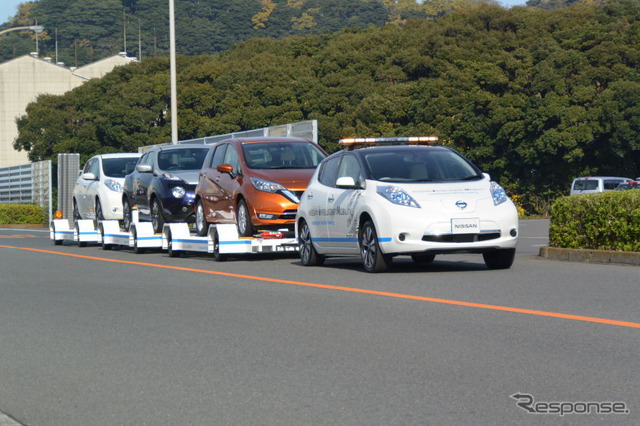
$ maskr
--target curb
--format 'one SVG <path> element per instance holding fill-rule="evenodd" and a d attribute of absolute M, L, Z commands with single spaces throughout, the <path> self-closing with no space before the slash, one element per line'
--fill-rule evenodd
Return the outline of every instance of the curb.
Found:
<path fill-rule="evenodd" d="M 574 262 L 610 264 L 618 264 L 640 266 L 640 252 L 631 252 L 603 250 L 581 249 L 570 249 L 544 246 L 540 247 L 539 256 L 547 259 Z"/>

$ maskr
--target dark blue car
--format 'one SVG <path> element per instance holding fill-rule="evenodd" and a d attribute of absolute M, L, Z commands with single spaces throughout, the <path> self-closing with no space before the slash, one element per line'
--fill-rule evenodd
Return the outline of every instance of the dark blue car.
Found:
<path fill-rule="evenodd" d="M 123 219 L 125 230 L 130 228 L 133 207 L 137 205 L 140 221 L 152 221 L 154 232 L 161 233 L 165 222 L 192 222 L 194 210 L 193 205 L 198 176 L 209 147 L 205 145 L 179 144 L 171 145 L 157 146 L 144 153 L 137 163 L 134 171 L 125 177 L 123 196 Z"/>

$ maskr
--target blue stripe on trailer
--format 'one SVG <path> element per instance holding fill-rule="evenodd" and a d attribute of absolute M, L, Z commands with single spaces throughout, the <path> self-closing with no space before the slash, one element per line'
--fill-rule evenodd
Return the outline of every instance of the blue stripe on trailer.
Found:
<path fill-rule="evenodd" d="M 219 244 L 222 245 L 239 245 L 237 244 L 244 245 L 249 245 L 251 244 L 251 240 L 248 240 L 244 241 L 219 241 Z"/>
<path fill-rule="evenodd" d="M 206 244 L 208 244 L 208 242 L 207 240 L 195 239 L 172 239 L 173 242 L 184 243 Z"/>

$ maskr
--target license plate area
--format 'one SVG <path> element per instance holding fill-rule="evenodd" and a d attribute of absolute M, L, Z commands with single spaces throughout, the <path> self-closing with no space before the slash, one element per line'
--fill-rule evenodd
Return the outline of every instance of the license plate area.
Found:
<path fill-rule="evenodd" d="M 451 234 L 474 234 L 480 232 L 480 223 L 479 218 L 451 218 Z"/>

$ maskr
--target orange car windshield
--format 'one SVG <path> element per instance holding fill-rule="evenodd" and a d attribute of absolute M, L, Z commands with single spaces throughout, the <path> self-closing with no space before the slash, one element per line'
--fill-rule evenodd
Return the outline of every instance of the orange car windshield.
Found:
<path fill-rule="evenodd" d="M 325 158 L 325 154 L 312 143 L 298 142 L 266 142 L 262 143 L 250 143 L 241 145 L 247 166 L 252 169 L 275 169 L 298 168 L 316 168 L 319 163 Z"/>

